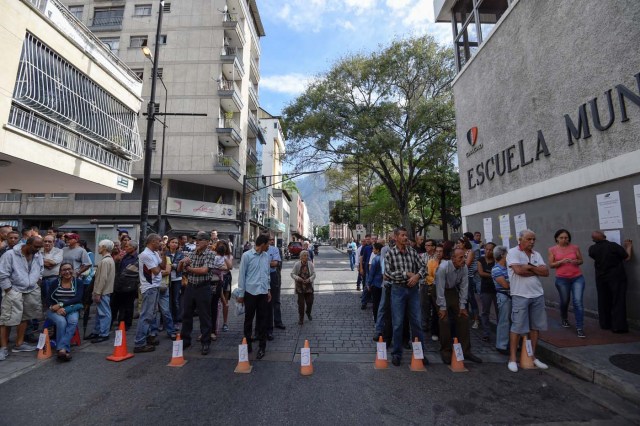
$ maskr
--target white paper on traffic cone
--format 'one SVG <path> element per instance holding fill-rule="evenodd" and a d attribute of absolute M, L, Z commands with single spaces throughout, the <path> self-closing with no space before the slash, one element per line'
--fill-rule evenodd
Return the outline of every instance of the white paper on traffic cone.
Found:
<path fill-rule="evenodd" d="M 42 332 L 39 336 L 37 345 L 37 349 L 39 350 L 44 348 L 46 343 L 46 335 L 43 333 Z"/>
<path fill-rule="evenodd" d="M 239 348 L 238 356 L 239 360 L 239 362 L 246 362 L 249 360 L 248 355 L 248 345 L 246 344 L 240 344 L 238 348 Z"/>
<path fill-rule="evenodd" d="M 526 343 L 525 343 L 527 355 L 531 357 L 534 355 L 531 343 L 532 342 L 528 339 L 526 339 Z"/>
<path fill-rule="evenodd" d="M 377 345 L 377 355 L 378 359 L 383 360 L 387 360 L 387 356 L 386 343 L 382 342 L 378 342 Z"/>
<path fill-rule="evenodd" d="M 412 342 L 413 354 L 414 358 L 419 360 L 424 359 L 424 356 L 421 342 Z"/>
<path fill-rule="evenodd" d="M 311 364 L 311 357 L 310 348 L 301 348 L 301 366 L 310 366 Z"/>
<path fill-rule="evenodd" d="M 115 333 L 114 346 L 121 346 L 122 344 L 122 330 L 116 330 Z"/>
<path fill-rule="evenodd" d="M 454 351 L 456 359 L 458 362 L 464 361 L 464 356 L 461 344 L 459 343 L 455 343 L 453 346 Z"/>

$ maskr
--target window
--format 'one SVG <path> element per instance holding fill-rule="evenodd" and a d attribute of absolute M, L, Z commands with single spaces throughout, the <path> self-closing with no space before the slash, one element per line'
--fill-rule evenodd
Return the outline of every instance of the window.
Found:
<path fill-rule="evenodd" d="M 134 16 L 138 17 L 143 16 L 149 16 L 151 15 L 152 5 L 150 4 L 145 4 L 141 5 L 135 5 L 134 12 Z"/>
<path fill-rule="evenodd" d="M 144 75 L 144 71 L 145 70 L 137 68 L 139 69 L 132 69 L 132 70 L 136 75 L 139 79 L 143 79 Z"/>
<path fill-rule="evenodd" d="M 67 193 L 52 193 L 51 196 L 51 198 L 60 198 L 65 199 L 69 197 L 69 194 Z"/>
<path fill-rule="evenodd" d="M 170 13 L 171 11 L 171 3 L 169 3 L 165 2 L 163 9 L 163 13 Z"/>
<path fill-rule="evenodd" d="M 30 193 L 32 194 L 28 194 L 28 198 L 45 198 L 45 194 L 43 193 Z"/>
<path fill-rule="evenodd" d="M 116 200 L 116 194 L 104 193 L 78 193 L 74 196 L 76 201 L 111 201 Z"/>
<path fill-rule="evenodd" d="M 130 39 L 130 43 L 129 47 L 132 48 L 140 48 L 147 45 L 147 36 L 131 36 Z"/>
<path fill-rule="evenodd" d="M 20 201 L 21 197 L 21 193 L 0 193 L 0 202 Z"/>
<path fill-rule="evenodd" d="M 158 68 L 157 71 L 157 78 L 163 78 L 163 68 Z M 150 79 L 152 75 L 153 74 L 150 74 Z"/>
<path fill-rule="evenodd" d="M 78 20 L 82 20 L 83 8 L 82 4 L 81 6 L 69 6 L 68 8 L 71 14 L 75 16 Z"/>
<path fill-rule="evenodd" d="M 92 27 L 106 27 L 121 26 L 124 12 L 124 7 L 116 7 L 112 8 L 96 9 L 95 8 L 93 21 Z"/>
<path fill-rule="evenodd" d="M 160 44 L 162 45 L 166 45 L 167 43 L 167 36 L 166 34 L 164 35 L 160 35 Z"/>
<path fill-rule="evenodd" d="M 103 38 L 99 38 L 111 51 L 112 52 L 117 54 L 119 48 L 119 44 L 120 38 L 118 37 L 107 37 Z"/>

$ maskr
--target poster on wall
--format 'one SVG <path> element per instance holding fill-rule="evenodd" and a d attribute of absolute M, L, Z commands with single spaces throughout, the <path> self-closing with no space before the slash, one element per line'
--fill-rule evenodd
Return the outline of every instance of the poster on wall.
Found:
<path fill-rule="evenodd" d="M 621 235 L 620 230 L 615 229 L 617 230 L 610 230 L 604 231 L 604 233 L 608 241 L 614 242 L 620 245 L 622 245 L 621 240 Z"/>
<path fill-rule="evenodd" d="M 612 192 L 596 195 L 597 201 L 599 221 L 599 225 L 600 229 L 618 229 L 623 228 L 623 224 L 621 208 L 619 191 L 612 191 Z"/>
<path fill-rule="evenodd" d="M 634 185 L 634 193 L 636 212 L 637 220 L 637 224 L 640 225 L 640 184 L 638 185 Z"/>
<path fill-rule="evenodd" d="M 485 242 L 492 242 L 493 240 L 492 225 L 492 218 L 488 217 L 490 218 L 483 218 L 483 231 L 485 238 Z"/>
<path fill-rule="evenodd" d="M 526 230 L 527 228 L 526 220 L 526 216 L 525 213 L 514 216 L 514 222 L 516 239 L 518 235 L 519 236 L 520 231 Z"/>
<path fill-rule="evenodd" d="M 509 240 L 511 236 L 510 227 L 510 218 L 509 214 L 499 215 L 500 235 L 501 240 L 504 247 L 509 248 Z"/>

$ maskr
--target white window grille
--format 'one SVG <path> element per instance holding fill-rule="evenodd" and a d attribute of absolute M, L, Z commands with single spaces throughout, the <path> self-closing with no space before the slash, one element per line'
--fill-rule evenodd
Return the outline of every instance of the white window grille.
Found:
<path fill-rule="evenodd" d="M 136 75 L 138 78 L 142 80 L 144 77 L 144 69 L 138 68 L 140 69 L 132 69 L 132 70 Z"/>
<path fill-rule="evenodd" d="M 123 16 L 124 12 L 124 7 L 115 7 L 113 8 L 95 9 L 93 21 L 92 26 L 97 27 L 111 27 L 118 26 L 122 25 Z"/>
<path fill-rule="evenodd" d="M 134 16 L 138 17 L 143 16 L 149 16 L 151 15 L 152 5 L 150 4 L 145 4 L 141 5 L 135 5 L 134 10 Z"/>
<path fill-rule="evenodd" d="M 109 48 L 111 52 L 117 54 L 119 49 L 120 38 L 118 37 L 106 37 L 104 38 L 100 38 L 101 41 Z"/>
<path fill-rule="evenodd" d="M 36 111 L 40 117 L 30 117 L 27 121 L 31 123 L 38 121 L 47 122 L 50 128 L 60 125 L 86 137 L 76 144 L 85 151 L 92 145 L 97 149 L 105 149 L 116 152 L 121 158 L 139 160 L 142 156 L 142 147 L 138 131 L 137 114 L 122 103 L 30 33 L 27 33 L 24 41 L 16 83 L 13 95 L 14 102 L 23 108 L 14 112 L 13 106 L 11 114 L 16 116 Z M 55 144 L 59 141 L 44 138 Z M 67 135 L 77 139 L 77 135 Z"/>
<path fill-rule="evenodd" d="M 128 45 L 132 48 L 140 48 L 147 45 L 147 40 L 148 40 L 147 36 L 131 36 L 130 39 L 130 45 Z"/>

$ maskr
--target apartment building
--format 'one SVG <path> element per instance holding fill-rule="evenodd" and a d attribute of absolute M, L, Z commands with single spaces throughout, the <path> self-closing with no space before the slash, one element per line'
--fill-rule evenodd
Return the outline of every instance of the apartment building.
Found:
<path fill-rule="evenodd" d="M 640 58 L 637 53 L 640 36 L 640 3 L 634 0 L 605 1 L 593 0 L 571 1 L 537 0 L 436 0 L 434 4 L 437 21 L 451 23 L 458 74 L 453 83 L 455 104 L 462 205 L 463 227 L 469 231 L 481 231 L 486 239 L 512 247 L 516 245 L 518 231 L 528 227 L 536 232 L 536 249 L 543 253 L 553 245 L 555 231 L 564 227 L 572 233 L 572 243 L 580 247 L 585 258 L 582 271 L 587 283 L 584 294 L 585 311 L 597 312 L 597 296 L 593 262 L 587 255 L 593 229 L 603 229 L 611 241 L 640 240 Z M 640 325 L 640 291 L 628 291 L 629 319 Z M 630 283 L 637 282 L 640 275 L 640 263 L 635 256 L 625 266 Z M 558 303 L 553 277 L 542 279 L 548 303 Z"/>
<path fill-rule="evenodd" d="M 136 119 L 141 105 L 142 81 L 91 32 L 57 0 L 0 0 L 0 37 L 4 64 L 0 69 L 0 221 L 20 227 L 27 216 L 39 224 L 38 218 L 58 213 L 50 206 L 68 202 L 70 193 L 77 192 L 93 193 L 103 196 L 110 194 L 129 196 L 135 186 L 132 172 L 142 155 L 142 147 Z M 66 222 L 65 216 L 70 210 L 65 207 L 59 224 Z M 41 202 L 48 198 L 51 203 Z"/>
<path fill-rule="evenodd" d="M 157 121 L 154 128 L 149 213 L 149 221 L 154 229 L 167 233 L 192 233 L 198 230 L 216 229 L 222 237 L 238 238 L 239 234 L 240 214 L 243 176 L 256 170 L 265 139 L 258 122 L 259 90 L 260 37 L 265 35 L 255 0 L 182 0 L 178 1 L 124 0 L 62 0 L 70 12 L 122 61 L 128 65 L 143 83 L 142 96 L 147 104 L 150 94 L 153 61 L 158 61 L 158 81 L 155 108 Z M 139 221 L 142 187 L 143 161 L 132 168 L 132 176 L 137 178 L 129 194 L 99 193 L 69 194 L 62 208 L 51 194 L 46 194 L 38 210 L 49 213 L 47 218 L 24 215 L 24 221 L 48 226 L 47 222 L 89 232 L 100 227 L 130 227 L 135 234 Z M 159 58 L 146 58 L 141 48 L 147 45 L 153 53 L 155 46 L 155 35 L 161 7 L 162 17 Z M 145 132 L 148 118 L 141 113 L 137 120 L 141 131 Z"/>

